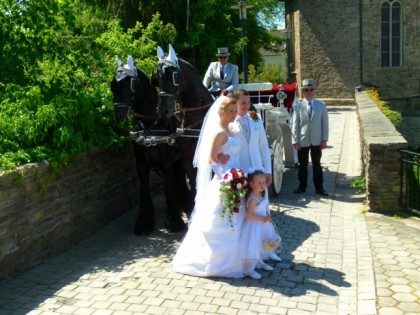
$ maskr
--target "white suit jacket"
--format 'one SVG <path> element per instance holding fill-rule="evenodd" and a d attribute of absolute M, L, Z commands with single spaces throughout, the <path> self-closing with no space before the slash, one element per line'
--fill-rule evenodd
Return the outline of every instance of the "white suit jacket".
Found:
<path fill-rule="evenodd" d="M 224 72 L 224 78 L 221 80 L 220 73 L 221 66 L 220 62 L 212 62 L 209 66 L 204 77 L 203 82 L 206 88 L 209 88 L 209 91 L 214 92 L 226 89 L 232 92 L 233 91 L 237 90 L 239 82 L 238 66 L 228 63 L 225 65 Z"/>
<path fill-rule="evenodd" d="M 299 144 L 303 147 L 308 147 L 312 145 L 316 146 L 320 145 L 321 141 L 328 141 L 329 131 L 328 114 L 325 103 L 316 99 L 313 99 L 312 114 L 310 118 L 307 109 L 307 100 L 305 99 L 294 108 L 292 126 L 292 140 L 293 144 Z"/>
<path fill-rule="evenodd" d="M 271 157 L 266 133 L 260 115 L 259 120 L 255 121 L 248 117 L 250 132 L 250 138 L 249 143 L 241 131 L 239 123 L 235 120 L 234 122 L 230 123 L 229 128 L 232 134 L 240 141 L 241 145 L 240 150 L 239 165 L 246 173 L 250 167 L 262 170 L 266 173 L 271 174 L 272 172 L 271 161 Z"/>

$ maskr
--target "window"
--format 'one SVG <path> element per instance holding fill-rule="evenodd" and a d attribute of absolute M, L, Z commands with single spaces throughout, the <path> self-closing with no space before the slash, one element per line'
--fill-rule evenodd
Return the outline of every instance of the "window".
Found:
<path fill-rule="evenodd" d="M 381 67 L 400 67 L 402 64 L 402 54 L 401 27 L 402 23 L 401 18 L 401 3 L 397 1 L 389 0 L 382 3 L 381 8 Z"/>

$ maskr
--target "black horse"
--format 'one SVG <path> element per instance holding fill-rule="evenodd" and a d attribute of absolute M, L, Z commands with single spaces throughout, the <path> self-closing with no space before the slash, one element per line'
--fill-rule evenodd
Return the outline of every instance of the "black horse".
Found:
<path fill-rule="evenodd" d="M 117 71 L 111 83 L 111 89 L 114 97 L 115 113 L 116 120 L 122 123 L 127 121 L 127 116 L 132 115 L 134 127 L 130 134 L 134 149 L 136 161 L 136 166 L 140 182 L 140 195 L 139 210 L 135 225 L 135 234 L 139 235 L 151 233 L 155 227 L 154 210 L 150 188 L 150 170 L 155 169 L 161 172 L 165 180 L 166 210 L 166 218 L 165 225 L 170 232 L 178 232 L 187 229 L 182 217 L 181 208 L 188 214 L 192 210 L 193 197 L 185 184 L 185 180 L 178 180 L 177 178 L 186 179 L 185 171 L 180 160 L 180 150 L 174 145 L 174 140 L 171 136 L 179 125 L 174 116 L 168 119 L 159 117 L 157 113 L 158 98 L 156 89 L 151 84 L 149 77 L 141 70 L 135 67 L 131 55 L 125 65 L 117 59 Z"/>
<path fill-rule="evenodd" d="M 180 136 L 176 138 L 176 142 L 182 153 L 182 161 L 188 177 L 190 181 L 191 190 L 195 193 L 196 185 L 196 169 L 194 169 L 192 163 L 200 129 L 206 113 L 214 101 L 213 97 L 203 84 L 195 67 L 186 61 L 176 57 L 175 52 L 170 44 L 169 47 L 169 55 L 165 55 L 159 46 L 158 51 L 159 62 L 157 74 L 153 77 L 162 91 L 158 94 L 159 100 L 159 115 L 168 119 L 176 115 L 180 122 L 179 132 Z"/>

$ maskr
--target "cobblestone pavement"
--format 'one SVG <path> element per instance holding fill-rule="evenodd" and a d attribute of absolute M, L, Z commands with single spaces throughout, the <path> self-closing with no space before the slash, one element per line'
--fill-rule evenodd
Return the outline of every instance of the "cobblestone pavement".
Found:
<path fill-rule="evenodd" d="M 325 198 L 314 194 L 311 186 L 305 194 L 296 195 L 291 192 L 297 185 L 297 169 L 287 168 L 280 196 L 271 199 L 272 215 L 278 226 L 283 239 L 283 248 L 279 254 L 284 261 L 272 264 L 275 271 L 262 271 L 262 280 L 214 278 L 197 278 L 171 272 L 170 263 L 182 234 L 168 234 L 163 228 L 163 218 L 159 217 L 160 229 L 149 236 L 139 237 L 132 234 L 135 210 L 126 214 L 64 254 L 50 259 L 37 267 L 10 280 L 0 283 L 0 314 L 77 314 L 94 315 L 171 314 L 193 315 L 216 314 L 312 314 L 373 315 L 420 314 L 420 234 L 419 221 L 411 220 L 415 224 L 407 224 L 405 219 L 367 213 L 363 196 L 348 184 L 361 175 L 359 136 L 356 116 L 354 107 L 334 107 L 329 109 L 331 135 L 328 148 L 323 152 L 323 159 L 325 188 L 331 195 Z M 159 209 L 164 207 L 161 196 L 157 201 Z"/>

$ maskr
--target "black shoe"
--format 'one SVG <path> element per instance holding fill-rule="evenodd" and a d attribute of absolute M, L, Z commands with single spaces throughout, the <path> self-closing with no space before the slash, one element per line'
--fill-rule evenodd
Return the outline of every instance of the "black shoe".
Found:
<path fill-rule="evenodd" d="M 329 195 L 325 190 L 321 189 L 322 190 L 316 190 L 316 194 L 324 196 L 329 196 Z"/>
<path fill-rule="evenodd" d="M 298 194 L 306 192 L 306 189 L 299 187 L 293 191 L 295 192 L 293 193 Z"/>

